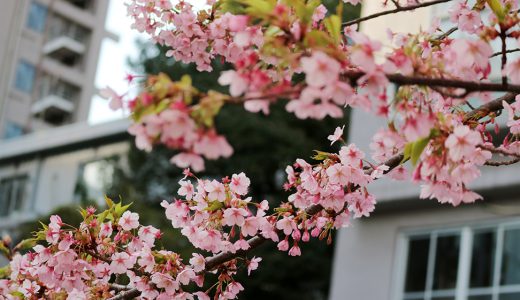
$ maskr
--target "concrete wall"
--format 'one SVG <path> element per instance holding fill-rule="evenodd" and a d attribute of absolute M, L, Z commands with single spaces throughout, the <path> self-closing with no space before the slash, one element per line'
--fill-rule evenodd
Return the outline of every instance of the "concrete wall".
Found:
<path fill-rule="evenodd" d="M 520 221 L 520 212 L 513 202 L 502 201 L 494 206 L 484 203 L 462 206 L 456 208 L 438 205 L 433 203 L 426 208 L 411 210 L 402 205 L 387 212 L 377 212 L 368 219 L 354 223 L 351 227 L 340 231 L 336 244 L 330 300 L 338 300 L 353 299 L 360 300 L 369 299 L 387 300 L 394 300 L 403 287 L 401 283 L 402 269 L 405 263 L 399 255 L 400 249 L 399 240 L 401 233 L 411 229 L 434 229 L 463 226 L 470 224 L 512 218 Z M 520 194 L 512 195 L 508 200 L 519 202 Z M 424 202 L 429 200 L 415 200 Z"/>

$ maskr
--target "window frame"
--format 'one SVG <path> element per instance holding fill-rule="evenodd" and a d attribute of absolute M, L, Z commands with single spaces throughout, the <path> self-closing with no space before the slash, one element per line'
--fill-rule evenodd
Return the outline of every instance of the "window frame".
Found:
<path fill-rule="evenodd" d="M 19 174 L 21 175 L 7 176 L 0 178 L 0 196 L 3 197 L 7 192 L 4 190 L 7 186 L 9 189 L 9 199 L 5 200 L 9 207 L 5 207 L 6 211 L 5 215 L 0 214 L 0 218 L 10 218 L 14 214 L 19 214 L 24 212 L 27 210 L 30 199 L 29 198 L 29 185 L 30 179 L 28 174 Z M 13 193 L 19 193 L 23 194 L 21 199 L 16 199 Z"/>
<path fill-rule="evenodd" d="M 449 296 L 453 296 L 455 300 L 466 300 L 469 296 L 490 295 L 492 300 L 499 300 L 500 293 L 516 292 L 520 293 L 520 283 L 516 284 L 500 285 L 504 240 L 506 230 L 520 229 L 520 219 L 516 218 L 509 218 L 507 219 L 469 223 L 464 225 L 402 230 L 398 235 L 396 246 L 395 269 L 393 273 L 395 277 L 393 284 L 395 288 L 392 299 L 396 300 L 413 299 L 418 299 L 411 297 L 415 296 L 427 300 L 435 300 L 431 297 Z M 436 249 L 436 236 L 447 234 L 455 234 L 460 234 L 459 259 L 457 274 L 457 280 L 454 294 L 447 290 L 431 291 L 434 270 L 433 266 L 435 253 L 432 249 Z M 496 240 L 493 265 L 492 285 L 488 287 L 470 287 L 470 281 L 474 234 L 486 230 L 490 230 L 496 233 Z M 409 242 L 413 237 L 428 236 L 430 237 L 428 264 L 425 291 L 421 292 L 405 292 L 406 275 L 409 247 Z"/>

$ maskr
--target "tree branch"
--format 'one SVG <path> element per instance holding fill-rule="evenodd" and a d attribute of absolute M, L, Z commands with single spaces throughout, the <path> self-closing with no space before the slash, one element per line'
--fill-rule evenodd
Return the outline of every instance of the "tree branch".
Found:
<path fill-rule="evenodd" d="M 520 50 L 520 48 L 515 48 L 517 49 L 510 49 L 505 51 L 506 54 L 517 52 L 519 52 Z M 491 55 L 490 58 L 502 55 L 505 52 L 499 51 L 501 52 L 496 52 Z"/>
<path fill-rule="evenodd" d="M 356 24 L 385 15 L 397 13 L 405 11 L 415 10 L 416 9 L 430 6 L 435 5 L 442 3 L 453 1 L 454 0 L 434 0 L 436 1 L 431 1 L 408 6 L 400 6 L 394 9 L 384 11 L 363 17 L 362 17 L 349 21 L 343 23 L 344 26 L 350 26 Z"/>
<path fill-rule="evenodd" d="M 510 92 L 520 94 L 520 85 L 506 85 L 499 83 L 478 82 L 472 81 L 467 81 L 455 79 L 438 78 L 434 78 L 415 76 L 406 76 L 399 74 L 384 74 L 390 82 L 400 85 L 419 85 L 435 87 L 454 88 L 459 88 L 464 89 L 468 92 L 490 91 L 493 92 Z M 364 72 L 356 71 L 346 71 L 343 76 L 353 81 L 356 81 L 366 74 Z"/>
<path fill-rule="evenodd" d="M 256 236 L 247 241 L 250 246 L 248 250 L 237 251 L 236 253 L 221 253 L 207 259 L 205 266 L 205 271 L 210 271 L 222 264 L 238 257 L 244 256 L 268 240 L 261 236 Z M 465 123 L 473 119 L 480 119 L 485 116 L 490 112 L 503 109 L 502 101 L 510 103 L 514 101 L 517 94 L 510 93 L 487 103 L 467 113 L 464 118 L 464 123 Z M 400 165 L 404 158 L 403 152 L 395 155 L 381 164 L 390 167 L 385 173 L 386 174 Z M 134 288 L 111 298 L 108 300 L 115 300 L 130 299 L 139 296 L 140 292 Z M 322 211 L 323 207 L 319 204 L 310 206 L 306 210 L 307 215 L 314 215 Z M 371 167 L 365 170 L 366 175 L 374 171 L 375 167 Z"/>

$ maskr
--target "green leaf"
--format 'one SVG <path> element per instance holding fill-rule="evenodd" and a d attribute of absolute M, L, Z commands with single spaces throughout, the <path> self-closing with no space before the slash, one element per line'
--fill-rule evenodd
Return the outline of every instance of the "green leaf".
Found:
<path fill-rule="evenodd" d="M 120 202 L 116 204 L 114 208 L 114 214 L 118 217 L 122 216 L 123 213 L 128 210 L 128 209 L 132 204 L 131 202 L 130 204 L 123 206 L 121 204 L 121 202 Z"/>
<path fill-rule="evenodd" d="M 430 140 L 430 136 L 427 137 L 423 138 L 422 138 L 416 141 L 412 144 L 411 154 L 410 155 L 411 161 L 414 166 L 416 165 L 422 153 L 428 144 Z"/>
<path fill-rule="evenodd" d="M 332 16 L 328 17 L 324 20 L 324 24 L 327 30 L 337 45 L 341 40 L 341 19 L 339 16 L 335 15 L 330 15 Z"/>
<path fill-rule="evenodd" d="M 105 196 L 105 201 L 107 204 L 108 208 L 112 208 L 114 204 L 114 203 L 106 194 Z"/>
<path fill-rule="evenodd" d="M 313 150 L 316 154 L 313 156 L 311 158 L 318 161 L 321 161 L 326 159 L 332 155 L 331 153 L 315 150 Z"/>
<path fill-rule="evenodd" d="M 10 294 L 15 297 L 21 299 L 25 299 L 25 297 L 23 293 L 19 291 L 12 291 Z"/>
<path fill-rule="evenodd" d="M 410 159 L 412 151 L 413 145 L 413 143 L 411 142 L 405 145 L 403 152 L 403 161 L 402 159 L 401 164 Z"/>
<path fill-rule="evenodd" d="M 10 254 L 10 250 L 5 246 L 3 242 L 0 241 L 0 250 L 1 254 L 5 255 L 4 256 L 8 258 Z M 0 277 L 1 279 L 1 275 Z"/>
<path fill-rule="evenodd" d="M 25 239 L 20 242 L 16 245 L 14 249 L 19 250 L 27 250 L 33 248 L 36 244 L 37 240 L 33 238 L 29 238 L 31 239 Z"/>
<path fill-rule="evenodd" d="M 219 201 L 212 201 L 209 206 L 205 209 L 206 211 L 213 212 L 218 210 L 224 207 L 223 203 Z"/>
<path fill-rule="evenodd" d="M 499 21 L 503 21 L 505 18 L 505 13 L 506 13 L 500 1 L 498 0 L 486 0 L 486 1 L 499 20 Z"/>
<path fill-rule="evenodd" d="M 9 265 L 7 265 L 1 268 L 0 269 L 0 279 L 8 279 L 10 275 L 11 271 L 9 267 Z"/>

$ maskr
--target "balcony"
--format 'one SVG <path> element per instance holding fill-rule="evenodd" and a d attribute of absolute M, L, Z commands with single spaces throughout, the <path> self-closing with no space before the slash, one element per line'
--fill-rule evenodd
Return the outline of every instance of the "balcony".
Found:
<path fill-rule="evenodd" d="M 82 43 L 70 37 L 65 35 L 61 35 L 52 39 L 44 45 L 43 50 L 44 54 L 68 66 L 73 66 L 78 63 L 78 62 L 86 52 L 86 46 Z"/>
<path fill-rule="evenodd" d="M 31 111 L 33 115 L 42 119 L 46 122 L 54 125 L 58 125 L 63 123 L 70 117 L 74 110 L 74 105 L 72 102 L 65 99 L 57 95 L 48 95 L 35 102 L 31 107 Z"/>
<path fill-rule="evenodd" d="M 88 11 L 94 11 L 95 3 L 95 1 L 93 0 L 65 0 L 65 2 L 67 2 L 72 5 L 80 9 Z"/>

